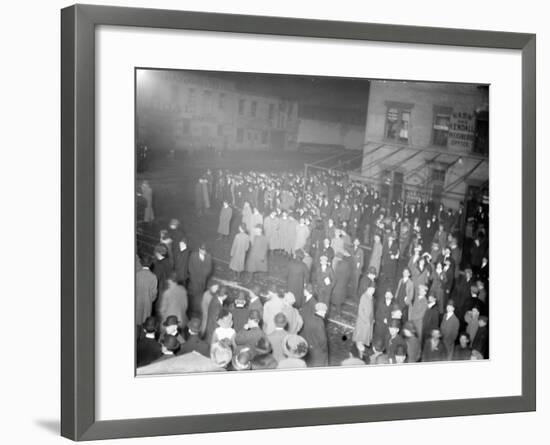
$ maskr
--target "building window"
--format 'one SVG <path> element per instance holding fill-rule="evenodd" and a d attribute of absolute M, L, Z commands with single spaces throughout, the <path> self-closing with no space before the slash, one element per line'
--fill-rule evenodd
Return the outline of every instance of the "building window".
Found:
<path fill-rule="evenodd" d="M 226 97 L 225 93 L 220 93 L 219 97 L 219 101 L 218 106 L 220 110 L 225 110 L 225 105 Z"/>
<path fill-rule="evenodd" d="M 267 144 L 268 142 L 268 132 L 264 130 L 262 133 L 262 144 Z"/>
<path fill-rule="evenodd" d="M 257 102 L 256 101 L 252 101 L 251 104 L 250 115 L 253 117 L 257 116 L 256 115 L 257 106 Z"/>
<path fill-rule="evenodd" d="M 389 104 L 386 113 L 386 119 L 385 138 L 408 143 L 410 140 L 410 126 L 412 105 L 394 104 Z"/>
<path fill-rule="evenodd" d="M 433 132 L 432 141 L 433 145 L 443 147 L 447 147 L 448 143 L 449 129 L 450 131 L 451 124 L 452 108 L 448 107 L 444 107 L 436 106 L 434 109 Z"/>
<path fill-rule="evenodd" d="M 434 182 L 445 183 L 446 170 L 444 169 L 432 169 L 432 181 Z"/>
<path fill-rule="evenodd" d="M 275 112 L 275 105 L 271 103 L 269 105 L 268 119 L 271 120 L 274 118 Z"/>
<path fill-rule="evenodd" d="M 245 104 L 245 100 L 240 98 L 238 108 L 239 115 L 243 115 L 244 114 Z"/>
<path fill-rule="evenodd" d="M 242 143 L 244 139 L 244 130 L 242 128 L 238 128 L 237 131 L 237 137 L 236 135 L 237 142 L 238 142 Z"/>

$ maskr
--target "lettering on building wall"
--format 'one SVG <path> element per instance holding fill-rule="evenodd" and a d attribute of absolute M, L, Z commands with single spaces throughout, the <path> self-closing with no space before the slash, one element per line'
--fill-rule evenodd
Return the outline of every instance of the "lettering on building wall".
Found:
<path fill-rule="evenodd" d="M 448 137 L 448 148 L 458 148 L 472 150 L 474 144 L 475 134 L 475 113 L 458 111 L 452 113 L 450 121 Z"/>

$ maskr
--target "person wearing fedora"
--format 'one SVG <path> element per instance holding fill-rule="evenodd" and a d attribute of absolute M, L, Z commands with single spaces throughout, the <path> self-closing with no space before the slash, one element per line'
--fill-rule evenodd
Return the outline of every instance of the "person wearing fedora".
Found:
<path fill-rule="evenodd" d="M 391 361 L 395 360 L 396 351 L 399 347 L 404 349 L 406 353 L 407 346 L 406 342 L 400 334 L 401 326 L 401 321 L 397 319 L 392 319 L 388 327 L 389 334 L 387 338 L 385 344 L 385 350 L 390 360 Z"/>
<path fill-rule="evenodd" d="M 304 321 L 304 324 L 300 334 L 306 341 L 309 346 L 308 353 L 306 357 L 306 362 L 309 367 L 321 367 L 328 366 L 329 362 L 329 347 L 325 319 L 328 309 L 327 305 L 321 302 L 315 304 L 313 315 Z"/>
<path fill-rule="evenodd" d="M 286 329 L 287 324 L 287 320 L 285 314 L 281 312 L 274 317 L 275 328 L 267 337 L 272 347 L 272 353 L 274 358 L 278 362 L 284 359 L 283 344 L 283 340 L 287 337 L 288 333 Z"/>
<path fill-rule="evenodd" d="M 359 284 L 358 293 L 360 298 L 370 286 L 376 289 L 377 285 L 376 280 L 376 269 L 373 267 L 369 267 L 366 274 L 361 277 Z M 373 301 L 375 298 L 373 293 Z"/>
<path fill-rule="evenodd" d="M 442 340 L 447 350 L 448 355 L 447 359 L 451 360 L 452 358 L 455 345 L 458 335 L 460 326 L 460 322 L 455 314 L 455 304 L 453 300 L 448 300 L 446 307 L 446 312 L 443 316 L 441 323 L 440 329 L 442 336 Z"/>
<path fill-rule="evenodd" d="M 277 368 L 282 369 L 305 368 L 307 367 L 304 357 L 308 354 L 309 348 L 307 341 L 302 337 L 298 335 L 294 335 L 290 334 L 285 337 L 282 342 L 282 347 L 284 358 L 279 361 Z"/>
<path fill-rule="evenodd" d="M 186 342 L 181 345 L 179 353 L 180 355 L 192 352 L 196 352 L 208 358 L 210 354 L 210 348 L 207 342 L 201 339 L 200 334 L 201 322 L 198 318 L 194 318 L 190 320 L 187 326 L 187 330 L 188 334 L 187 337 Z"/>
<path fill-rule="evenodd" d="M 190 316 L 201 317 L 201 299 L 204 291 L 205 291 L 207 282 L 213 271 L 213 263 L 211 254 L 207 252 L 205 244 L 203 243 L 196 252 L 191 253 L 189 261 L 189 286 L 188 290 L 190 295 L 189 304 Z"/>
<path fill-rule="evenodd" d="M 174 269 L 176 273 L 176 278 L 178 282 L 182 283 L 185 287 L 187 284 L 189 272 L 188 265 L 189 265 L 190 251 L 188 247 L 187 239 L 184 237 L 182 237 L 177 244 L 175 249 L 174 256 Z"/>
<path fill-rule="evenodd" d="M 144 335 L 143 335 L 137 340 L 136 359 L 136 366 L 138 367 L 145 366 L 160 358 L 162 355 L 161 344 L 156 340 L 157 324 L 155 317 L 149 316 L 145 321 L 142 327 Z"/>
<path fill-rule="evenodd" d="M 161 344 L 165 337 L 171 336 L 175 338 L 180 344 L 184 344 L 185 340 L 181 334 L 181 321 L 178 320 L 177 316 L 173 315 L 169 315 L 165 320 L 162 325 L 162 330 L 160 338 Z"/>

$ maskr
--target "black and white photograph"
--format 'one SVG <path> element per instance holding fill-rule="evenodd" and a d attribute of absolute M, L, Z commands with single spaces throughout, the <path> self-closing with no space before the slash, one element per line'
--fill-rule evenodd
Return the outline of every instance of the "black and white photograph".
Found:
<path fill-rule="evenodd" d="M 272 74 L 137 68 L 135 72 L 136 228 L 136 375 L 394 364 L 489 359 L 489 85 Z"/>

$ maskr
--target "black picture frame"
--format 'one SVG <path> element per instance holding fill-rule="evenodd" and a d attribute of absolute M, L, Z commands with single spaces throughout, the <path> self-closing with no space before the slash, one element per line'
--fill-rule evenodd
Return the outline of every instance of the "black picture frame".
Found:
<path fill-rule="evenodd" d="M 318 425 L 366 422 L 389 420 L 533 411 L 536 407 L 536 169 L 536 92 L 535 59 L 536 36 L 532 34 L 423 27 L 195 12 L 83 5 L 74 5 L 61 11 L 61 308 L 61 435 L 74 440 L 84 440 Z M 94 88 L 95 58 L 95 28 L 99 25 L 130 26 L 148 28 L 163 28 L 326 38 L 509 49 L 521 50 L 522 68 L 522 306 L 522 394 L 518 396 L 324 408 L 150 418 L 98 421 L 95 416 L 95 234 L 95 185 L 95 157 L 94 134 L 95 93 Z"/>

